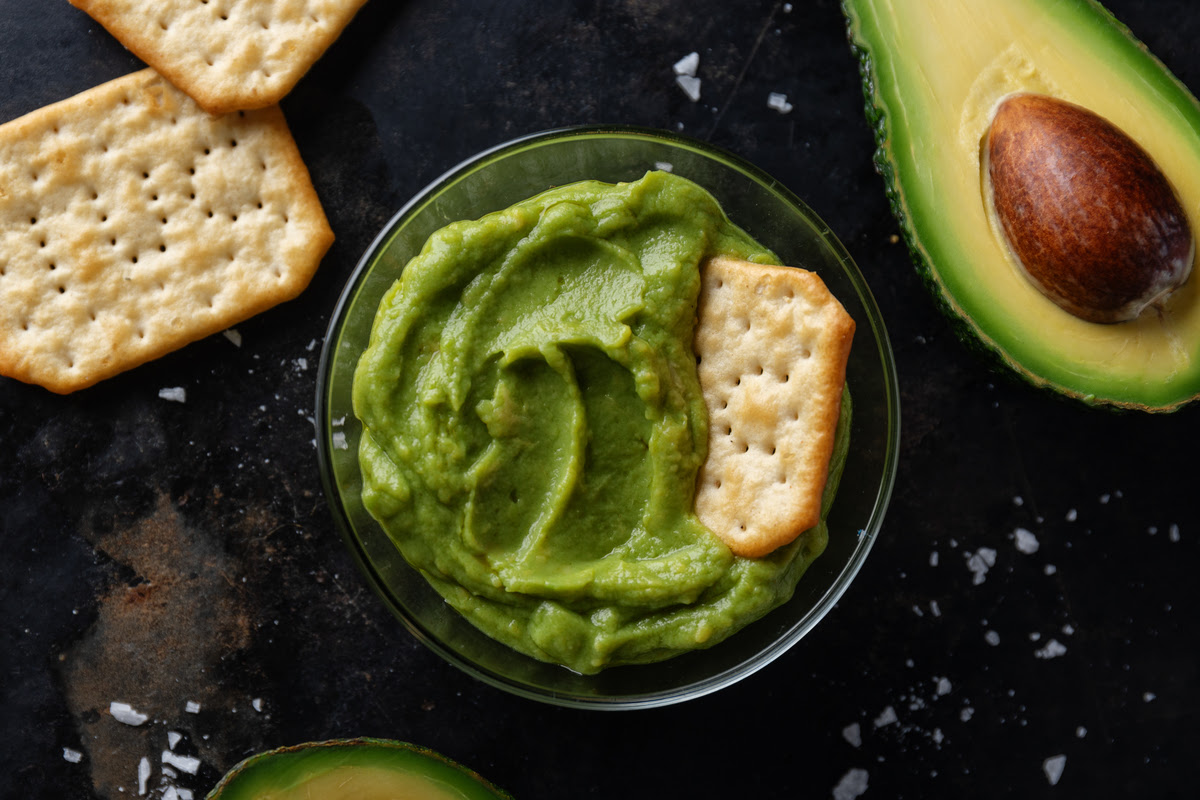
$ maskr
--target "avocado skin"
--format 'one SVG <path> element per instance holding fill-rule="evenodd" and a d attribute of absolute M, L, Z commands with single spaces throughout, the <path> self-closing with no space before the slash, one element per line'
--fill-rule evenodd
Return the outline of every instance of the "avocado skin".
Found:
<path fill-rule="evenodd" d="M 1200 399 L 1200 379 L 1190 380 L 1191 388 L 1182 394 L 1165 401 L 1108 396 L 1103 389 L 1092 386 L 1080 388 L 1050 379 L 1016 359 L 987 335 L 947 290 L 921 241 L 918 226 L 914 225 L 913 215 L 904 198 L 899 164 L 891 157 L 891 124 L 878 84 L 872 43 L 861 34 L 862 9 L 872 5 L 873 0 L 840 0 L 848 41 L 862 79 L 865 117 L 874 139 L 873 166 L 883 181 L 890 210 L 897 222 L 914 267 L 939 312 L 949 319 L 953 331 L 965 348 L 997 372 L 1051 393 L 1058 398 L 1116 412 L 1133 410 L 1155 413 L 1173 412 Z M 1065 0 L 1065 4 L 1077 7 L 1079 14 L 1093 14 L 1095 26 L 1107 28 L 1109 33 L 1123 40 L 1123 45 L 1137 50 L 1147 64 L 1189 100 L 1192 106 L 1186 113 L 1195 116 L 1200 106 L 1185 86 L 1110 12 L 1096 0 Z M 1194 352 L 1200 358 L 1200 350 L 1193 341 Z"/>
<path fill-rule="evenodd" d="M 514 800 L 511 796 L 471 770 L 430 749 L 406 742 L 365 737 L 305 743 L 273 749 L 248 757 L 230 770 L 207 796 L 205 800 L 256 800 L 262 791 L 281 791 L 303 782 L 305 776 L 317 775 L 328 769 L 347 766 L 362 766 L 394 770 L 401 774 L 426 777 L 463 795 L 466 800 Z"/>

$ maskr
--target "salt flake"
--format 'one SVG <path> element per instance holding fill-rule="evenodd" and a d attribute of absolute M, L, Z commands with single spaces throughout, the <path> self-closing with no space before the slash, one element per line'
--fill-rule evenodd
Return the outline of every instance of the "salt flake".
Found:
<path fill-rule="evenodd" d="M 695 76 L 699 63 L 699 56 L 698 52 L 693 51 L 679 60 L 673 65 L 673 69 L 676 75 L 681 76 Z"/>
<path fill-rule="evenodd" d="M 186 701 L 185 710 L 186 712 L 192 714 L 198 714 L 201 709 L 201 705 L 197 701 Z"/>
<path fill-rule="evenodd" d="M 1061 656 L 1067 652 L 1067 648 L 1055 639 L 1051 638 L 1045 646 L 1036 651 L 1034 655 L 1038 658 L 1043 659 L 1049 659 Z"/>
<path fill-rule="evenodd" d="M 842 729 L 842 737 L 852 746 L 856 748 L 862 746 L 861 728 L 859 723 L 855 722 Z"/>
<path fill-rule="evenodd" d="M 81 752 L 67 747 L 62 747 L 63 759 L 70 763 L 76 764 L 81 762 L 83 755 Z"/>
<path fill-rule="evenodd" d="M 1039 548 L 1039 543 L 1037 538 L 1033 533 L 1026 529 L 1022 528 L 1017 528 L 1014 533 L 1016 546 L 1019 551 L 1027 555 L 1036 553 Z"/>
<path fill-rule="evenodd" d="M 788 113 L 793 109 L 793 105 L 788 102 L 786 94 L 774 92 L 769 92 L 767 100 L 767 107 L 782 114 Z"/>
<path fill-rule="evenodd" d="M 1056 755 L 1044 760 L 1042 767 L 1048 781 L 1051 786 L 1057 785 L 1061 777 L 1065 767 L 1066 759 L 1066 755 Z"/>
<path fill-rule="evenodd" d="M 685 93 L 691 101 L 696 102 L 700 99 L 701 93 L 701 83 L 700 79 L 689 75 L 677 75 L 676 82 Z"/>
<path fill-rule="evenodd" d="M 163 750 L 161 757 L 163 764 L 171 766 L 176 768 L 191 775 L 195 775 L 198 771 L 201 763 L 200 759 L 193 757 L 180 755 L 167 750 Z"/>
<path fill-rule="evenodd" d="M 149 719 L 148 715 L 136 711 L 128 703 L 118 702 L 110 702 L 110 714 L 118 721 L 125 724 L 133 726 L 139 726 L 145 723 Z"/>
<path fill-rule="evenodd" d="M 988 570 L 995 564 L 996 558 L 996 553 L 995 549 L 983 547 L 974 553 L 967 553 L 967 567 L 973 574 L 973 585 L 980 585 L 985 581 Z"/>
<path fill-rule="evenodd" d="M 898 717 L 893 706 L 889 705 L 874 719 L 874 726 L 877 728 L 898 722 Z"/>
<path fill-rule="evenodd" d="M 186 389 L 183 387 L 163 387 L 158 392 L 158 397 L 165 400 L 182 403 L 186 403 Z"/>
<path fill-rule="evenodd" d="M 833 800 L 852 800 L 861 796 L 867 791 L 869 774 L 865 769 L 857 768 L 851 768 L 833 789 Z"/>
<path fill-rule="evenodd" d="M 146 795 L 147 783 L 151 773 L 151 768 L 150 763 L 147 757 L 142 757 L 138 765 L 138 795 Z"/>

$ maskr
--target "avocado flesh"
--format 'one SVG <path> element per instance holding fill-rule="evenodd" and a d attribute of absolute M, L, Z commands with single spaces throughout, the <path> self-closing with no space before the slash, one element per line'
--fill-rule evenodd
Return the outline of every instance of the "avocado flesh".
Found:
<path fill-rule="evenodd" d="M 472 772 L 436 753 L 407 743 L 372 739 L 355 739 L 311 743 L 273 750 L 250 757 L 232 769 L 208 796 L 207 800 L 396 800 L 512 800 L 508 796 Z"/>
<path fill-rule="evenodd" d="M 1134 321 L 1110 325 L 1082 321 L 1059 308 L 1030 283 L 997 234 L 988 214 L 981 174 L 980 149 L 995 104 L 1015 91 L 1048 94 L 1091 109 L 1124 130 L 1151 155 L 1178 192 L 1194 232 L 1200 231 L 1200 103 L 1097 2 L 1077 0 L 843 0 L 850 37 L 863 69 L 868 116 L 877 137 L 876 162 L 887 184 L 891 202 L 919 268 L 946 311 L 961 321 L 959 333 L 983 346 L 1032 383 L 1090 403 L 1159 411 L 1172 410 L 1200 395 L 1200 303 L 1195 276 L 1169 297 L 1159 313 L 1152 308 Z"/>

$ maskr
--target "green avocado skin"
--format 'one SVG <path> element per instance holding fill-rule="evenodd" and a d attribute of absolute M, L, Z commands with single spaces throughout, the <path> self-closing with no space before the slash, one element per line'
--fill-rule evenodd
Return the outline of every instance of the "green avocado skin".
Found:
<path fill-rule="evenodd" d="M 959 254 L 941 247 L 943 229 L 955 226 L 954 210 L 936 207 L 935 202 L 921 195 L 914 167 L 936 171 L 943 154 L 919 151 L 912 121 L 923 113 L 918 90 L 897 77 L 891 65 L 919 57 L 924 70 L 955 70 L 960 65 L 936 62 L 937 55 L 894 47 L 892 21 L 904 12 L 901 0 L 841 0 L 847 36 L 862 79 L 865 116 L 875 142 L 874 167 L 883 180 L 889 206 L 907 246 L 913 264 L 939 310 L 948 318 L 960 341 L 994 369 L 1063 398 L 1114 411 L 1172 412 L 1200 397 L 1200 341 L 1185 341 L 1191 359 L 1189 368 L 1164 377 L 1099 373 L 1095 366 L 1074 363 L 1071 348 L 1046 341 L 1030 346 L 1028 333 L 1006 330 L 1003 320 L 972 312 L 979 307 L 963 302 L 955 284 L 963 283 Z M 1190 91 L 1120 22 L 1096 0 L 1005 0 L 1001 3 L 979 0 L 977 11 L 983 19 L 992 7 L 1027 8 L 1068 25 L 1089 41 L 1100 57 L 1120 65 L 1152 92 L 1159 107 L 1167 106 L 1177 119 L 1200 131 L 1200 105 Z M 936 22 L 938 11 L 921 9 L 921 14 Z M 931 10 L 944 0 L 930 1 Z"/>
<path fill-rule="evenodd" d="M 388 771 L 406 779 L 418 777 L 442 795 L 467 800 L 512 800 L 511 796 L 493 785 L 472 771 L 429 749 L 405 742 L 368 738 L 357 738 L 307 743 L 275 749 L 249 757 L 231 769 L 207 796 L 207 800 L 249 800 L 285 796 L 290 792 L 303 792 L 306 784 L 334 770 L 348 774 L 357 768 Z"/>

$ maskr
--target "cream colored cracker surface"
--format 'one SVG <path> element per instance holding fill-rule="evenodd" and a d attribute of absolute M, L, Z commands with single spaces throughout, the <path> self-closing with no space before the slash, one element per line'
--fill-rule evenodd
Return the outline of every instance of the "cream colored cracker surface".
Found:
<path fill-rule="evenodd" d="M 0 373 L 62 393 L 76 390 L 225 328 L 299 293 L 308 283 L 333 237 L 279 108 L 212 117 L 151 70 L 140 71 L 0 126 Z"/>
<path fill-rule="evenodd" d="M 695 342 L 701 388 L 709 414 L 709 453 L 698 478 L 695 506 L 698 517 L 739 555 L 758 558 L 787 543 L 817 523 L 839 414 L 847 360 L 855 324 L 815 273 L 796 268 L 765 266 L 719 256 L 704 263 Z"/>
<path fill-rule="evenodd" d="M 279 102 L 337 38 L 366 0 L 70 0 L 72 4 L 88 13 L 136 55 L 213 113 L 260 108 Z"/>

